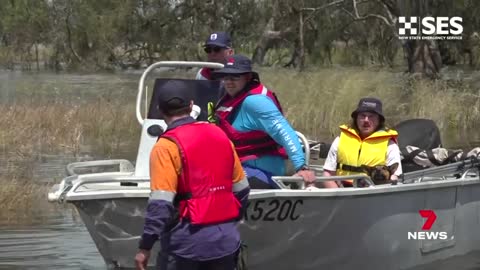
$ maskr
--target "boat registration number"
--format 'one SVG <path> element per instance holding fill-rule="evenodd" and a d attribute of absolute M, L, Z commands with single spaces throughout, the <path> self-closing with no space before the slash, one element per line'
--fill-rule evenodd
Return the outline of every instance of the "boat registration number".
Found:
<path fill-rule="evenodd" d="M 252 202 L 250 200 L 247 205 L 247 210 L 244 214 L 244 218 L 246 221 L 250 220 L 255 221 L 259 220 L 268 221 L 280 221 L 280 222 L 288 220 L 295 221 L 300 217 L 300 213 L 299 209 L 303 204 L 303 199 L 291 200 L 280 200 L 276 199 L 267 201 L 263 199 L 259 199 Z"/>

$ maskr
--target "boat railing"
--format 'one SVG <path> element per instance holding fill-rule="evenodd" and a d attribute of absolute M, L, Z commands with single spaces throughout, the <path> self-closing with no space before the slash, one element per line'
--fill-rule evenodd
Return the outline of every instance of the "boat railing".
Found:
<path fill-rule="evenodd" d="M 337 176 L 317 176 L 314 182 L 316 183 L 330 181 L 334 181 L 353 180 L 353 187 L 358 187 L 358 181 L 363 180 L 368 184 L 369 188 L 375 186 L 374 182 L 372 181 L 370 177 L 366 175 L 358 174 L 359 175 Z M 271 178 L 280 188 L 285 189 L 291 189 L 291 187 L 285 183 L 293 183 L 300 187 L 298 189 L 305 189 L 305 184 L 303 178 L 298 176 L 275 176 Z"/>
<path fill-rule="evenodd" d="M 66 178 L 57 188 L 55 192 L 48 196 L 50 201 L 64 202 L 67 193 L 76 193 L 82 187 L 86 185 L 97 184 L 108 184 L 108 187 L 112 187 L 112 184 L 118 184 L 116 190 L 125 189 L 140 191 L 150 191 L 150 185 L 139 186 L 140 183 L 149 183 L 150 179 L 146 178 L 138 178 L 126 177 L 122 175 L 117 175 L 116 177 L 112 177 L 112 175 L 106 175 L 101 178 L 99 174 L 95 177 L 79 177 L 77 174 Z M 316 177 L 315 182 L 346 180 L 354 180 L 354 187 L 356 187 L 358 181 L 363 179 L 370 186 L 374 186 L 374 184 L 370 177 L 363 175 L 352 175 L 348 176 Z M 303 184 L 303 178 L 295 176 L 277 176 L 272 179 L 283 189 L 291 189 L 286 183 L 295 183 L 300 186 Z M 105 189 L 87 189 L 80 192 L 86 192 L 96 191 L 103 192 Z"/>
<path fill-rule="evenodd" d="M 75 192 L 82 186 L 88 184 L 95 184 L 110 183 L 108 184 L 114 183 L 118 183 L 119 188 L 131 188 L 140 189 L 143 187 L 139 187 L 138 183 L 149 183 L 151 179 L 143 178 L 135 178 L 137 179 L 126 178 L 110 179 L 108 180 L 104 179 L 87 178 L 83 179 L 80 179 L 73 184 L 71 189 L 71 192 Z M 144 189 L 145 189 L 150 191 L 150 187 L 149 185 L 145 185 Z"/>
<path fill-rule="evenodd" d="M 310 162 L 310 153 L 311 151 L 309 146 L 309 142 L 308 140 L 301 132 L 297 131 L 296 132 L 297 136 L 298 136 L 300 141 L 302 144 L 304 148 L 305 156 L 305 160 L 308 166 Z"/>
<path fill-rule="evenodd" d="M 446 176 L 457 175 L 457 179 L 467 179 L 467 176 L 474 174 L 475 177 L 479 178 L 479 171 L 480 163 L 479 159 L 475 157 L 472 157 L 467 159 L 449 164 L 439 166 L 416 171 L 410 172 L 403 174 L 401 181 L 406 184 L 409 183 L 414 183 L 426 181 L 427 177 L 439 177 L 446 180 Z"/>
<path fill-rule="evenodd" d="M 461 176 L 460 179 L 466 179 L 468 175 L 471 175 L 473 170 L 473 174 L 474 173 L 476 177 L 479 177 L 479 171 L 478 167 L 476 168 L 470 168 L 466 170 L 465 171 Z"/>
<path fill-rule="evenodd" d="M 89 169 L 101 167 L 114 166 L 118 166 L 118 172 L 132 172 L 135 170 L 133 164 L 129 160 L 123 159 L 114 159 L 112 160 L 97 160 L 91 161 L 75 162 L 71 163 L 66 166 L 67 175 L 69 176 L 83 174 L 78 171 L 80 169 Z"/>

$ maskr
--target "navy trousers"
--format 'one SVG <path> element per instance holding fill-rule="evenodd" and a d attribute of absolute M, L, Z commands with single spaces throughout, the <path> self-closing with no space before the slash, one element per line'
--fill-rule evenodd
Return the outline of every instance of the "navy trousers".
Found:
<path fill-rule="evenodd" d="M 195 261 L 177 256 L 171 254 L 169 255 L 159 255 L 157 262 L 157 270 L 235 270 L 236 266 L 236 253 L 220 258 L 207 261 Z"/>

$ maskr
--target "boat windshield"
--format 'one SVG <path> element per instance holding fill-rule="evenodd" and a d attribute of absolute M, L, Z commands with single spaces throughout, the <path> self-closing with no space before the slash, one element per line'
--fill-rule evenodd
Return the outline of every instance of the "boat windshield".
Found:
<path fill-rule="evenodd" d="M 172 79 L 160 78 L 155 80 L 154 89 L 149 107 L 147 118 L 152 119 L 163 119 L 163 117 L 157 106 L 158 94 L 165 90 L 164 86 L 166 82 L 173 80 L 177 80 L 182 81 L 188 85 L 193 92 L 194 104 L 200 107 L 201 111 L 199 117 L 198 115 L 197 120 L 202 121 L 207 121 L 208 113 L 208 103 L 211 102 L 215 105 L 221 96 L 221 92 L 220 81 L 204 80 L 176 79 Z"/>

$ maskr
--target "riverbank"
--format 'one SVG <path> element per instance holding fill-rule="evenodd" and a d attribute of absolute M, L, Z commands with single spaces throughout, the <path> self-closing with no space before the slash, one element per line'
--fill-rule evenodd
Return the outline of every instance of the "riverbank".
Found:
<path fill-rule="evenodd" d="M 57 173 L 41 182 L 31 180 L 38 179 L 36 171 L 37 164 L 48 163 L 46 155 L 64 155 L 63 165 L 73 161 L 110 158 L 135 159 L 140 129 L 135 117 L 135 88 L 138 78 L 121 81 L 117 75 L 94 80 L 89 77 L 81 81 L 82 87 L 88 86 L 88 91 L 79 94 L 71 83 L 61 83 L 68 75 L 58 76 L 59 82 L 51 80 L 47 83 L 37 79 L 30 84 L 16 84 L 22 86 L 13 90 L 17 94 L 11 102 L 0 103 L 0 142 L 2 170 L 0 178 L 0 196 L 3 207 L 0 211 L 1 218 L 39 210 L 46 205 L 35 203 L 46 198 L 46 191 L 49 186 L 61 179 L 61 175 Z M 384 110 L 388 125 L 392 126 L 403 120 L 417 117 L 433 119 L 439 127 L 444 141 L 464 141 L 461 134 L 474 133 L 480 124 L 480 96 L 475 88 L 462 80 L 428 81 L 410 78 L 403 74 L 381 70 L 341 68 L 310 71 L 299 73 L 285 69 L 260 69 L 259 73 L 263 82 L 277 93 L 287 117 L 295 128 L 310 138 L 329 142 L 338 134 L 338 125 L 347 121 L 360 98 L 366 96 L 377 96 L 384 102 Z M 128 84 L 125 90 L 120 87 Z"/>

